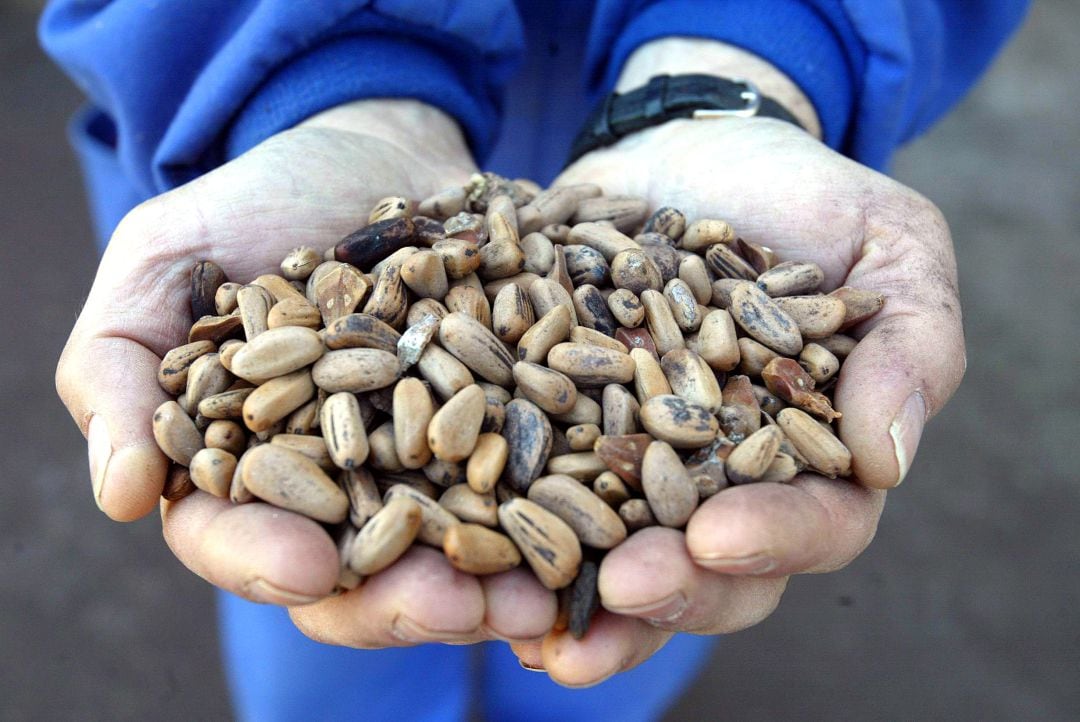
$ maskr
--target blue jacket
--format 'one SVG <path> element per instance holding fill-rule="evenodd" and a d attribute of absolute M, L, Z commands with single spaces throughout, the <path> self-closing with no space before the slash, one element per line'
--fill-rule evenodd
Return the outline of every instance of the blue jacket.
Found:
<path fill-rule="evenodd" d="M 1022 18 L 1028 0 L 517 0 L 98 0 L 52 0 L 41 21 L 41 43 L 90 97 L 90 105 L 73 124 L 73 138 L 86 172 L 99 232 L 106 237 L 125 210 L 139 201 L 190 180 L 320 110 L 355 98 L 387 96 L 415 97 L 443 108 L 460 122 L 483 167 L 549 182 L 565 158 L 570 142 L 595 100 L 612 87 L 624 60 L 640 44 L 659 37 L 677 35 L 714 38 L 741 46 L 771 61 L 801 86 L 819 111 L 827 144 L 870 166 L 883 168 L 897 146 L 925 130 L 964 94 Z"/>

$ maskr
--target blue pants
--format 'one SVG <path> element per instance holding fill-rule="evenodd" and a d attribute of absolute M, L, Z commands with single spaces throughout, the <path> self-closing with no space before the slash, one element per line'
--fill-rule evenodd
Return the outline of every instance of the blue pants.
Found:
<path fill-rule="evenodd" d="M 412 648 L 367 651 L 328 646 L 313 642 L 296 630 L 283 608 L 254 604 L 224 592 L 218 595 L 225 667 L 238 719 L 252 722 L 335 720 L 357 720 L 407 722 L 451 722 L 468 719 L 472 711 L 493 722 L 527 722 L 544 720 L 606 722 L 642 722 L 658 719 L 693 680 L 713 649 L 713 638 L 678 635 L 648 661 L 593 688 L 576 690 L 560 687 L 542 673 L 523 670 L 506 644 L 494 642 L 472 647 L 430 644 Z"/>

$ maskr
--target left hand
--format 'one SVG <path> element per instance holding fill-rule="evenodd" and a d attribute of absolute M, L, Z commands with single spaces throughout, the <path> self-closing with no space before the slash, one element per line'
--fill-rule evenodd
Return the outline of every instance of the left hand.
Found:
<path fill-rule="evenodd" d="M 709 499 L 693 515 L 685 532 L 661 527 L 643 529 L 607 555 L 601 567 L 599 583 L 603 608 L 584 640 L 576 641 L 567 633 L 551 633 L 543 642 L 515 646 L 524 663 L 545 668 L 559 683 L 586 687 L 646 660 L 677 631 L 712 635 L 737 631 L 762 621 L 775 609 L 791 574 L 828 572 L 846 566 L 872 541 L 885 499 L 884 489 L 899 484 L 910 465 L 925 420 L 938 411 L 959 384 L 965 362 L 952 245 L 944 219 L 929 201 L 892 180 L 839 155 L 796 127 L 774 119 L 734 119 L 718 121 L 675 121 L 633 135 L 610 148 L 593 151 L 571 166 L 556 183 L 595 182 L 608 194 L 631 194 L 647 198 L 654 209 L 667 204 L 681 209 L 689 219 L 720 218 L 729 221 L 743 238 L 772 247 L 783 260 L 810 260 L 824 268 L 826 289 L 846 284 L 886 294 L 884 310 L 852 331 L 863 340 L 844 365 L 836 391 L 836 406 L 844 414 L 839 433 L 855 457 L 853 478 L 832 480 L 804 473 L 788 484 L 759 483 L 730 488 Z"/>

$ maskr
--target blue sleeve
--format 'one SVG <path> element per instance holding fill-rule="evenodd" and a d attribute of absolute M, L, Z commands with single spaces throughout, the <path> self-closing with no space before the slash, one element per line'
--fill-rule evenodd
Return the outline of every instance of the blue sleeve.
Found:
<path fill-rule="evenodd" d="M 114 163 L 138 196 L 149 197 L 186 182 L 319 111 L 350 100 L 371 97 L 412 97 L 438 106 L 458 120 L 475 152 L 482 155 L 492 146 L 499 120 L 501 90 L 520 56 L 524 40 L 513 0 L 233 0 L 225 3 L 214 0 L 52 0 L 41 21 L 42 45 L 88 95 L 93 109 L 83 119 L 99 146 L 111 144 L 115 151 Z M 88 151 L 79 148 L 85 165 Z"/>
<path fill-rule="evenodd" d="M 812 101 L 821 119 L 826 143 L 873 168 L 885 168 L 895 148 L 926 130 L 965 94 L 1023 18 L 1029 0 L 715 0 L 598 0 L 587 56 L 590 87 L 598 95 L 612 88 L 626 58 L 641 44 L 666 36 L 708 37 L 742 47 L 772 62 L 796 82 Z"/>

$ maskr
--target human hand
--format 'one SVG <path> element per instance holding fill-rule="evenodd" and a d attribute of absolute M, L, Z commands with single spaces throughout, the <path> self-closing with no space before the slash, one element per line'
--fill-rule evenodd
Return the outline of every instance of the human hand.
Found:
<path fill-rule="evenodd" d="M 846 284 L 886 295 L 884 310 L 851 331 L 862 341 L 844 363 L 835 392 L 835 405 L 843 414 L 838 433 L 854 455 L 854 478 L 831 480 L 805 473 L 786 485 L 763 483 L 730 488 L 702 503 L 684 532 L 658 527 L 641 530 L 605 557 L 598 582 L 604 611 L 585 639 L 576 641 L 567 633 L 552 633 L 541 643 L 518 645 L 515 650 L 527 664 L 544 667 L 555 680 L 574 685 L 592 684 L 647 659 L 676 631 L 711 634 L 732 632 L 760 622 L 776 608 L 790 574 L 827 572 L 844 567 L 871 542 L 884 502 L 884 489 L 898 485 L 910 466 L 925 420 L 938 412 L 959 384 L 965 365 L 954 256 L 946 223 L 933 205 L 913 191 L 834 152 L 797 127 L 774 119 L 730 119 L 718 121 L 677 120 L 630 136 L 612 147 L 587 154 L 562 175 L 557 183 L 597 182 L 607 194 L 629 194 L 647 198 L 654 209 L 667 204 L 685 211 L 688 219 L 717 218 L 729 221 L 741 237 L 773 248 L 782 260 L 812 260 L 824 269 L 826 289 Z"/>
<path fill-rule="evenodd" d="M 132 520 L 146 515 L 158 504 L 168 465 L 150 430 L 152 413 L 168 397 L 155 380 L 161 355 L 187 339 L 189 272 L 196 259 L 215 260 L 233 280 L 243 282 L 275 269 L 288 250 L 302 244 L 326 249 L 366 222 L 367 212 L 378 199 L 395 193 L 417 199 L 466 180 L 475 169 L 457 126 L 439 111 L 412 101 L 366 101 L 331 110 L 269 140 L 247 154 L 182 187 L 151 200 L 132 211 L 118 227 L 102 260 L 92 289 L 59 362 L 56 378 L 58 392 L 88 441 L 94 496 L 101 509 L 115 520 Z M 215 585 L 252 600 L 290 606 L 297 626 L 314 639 L 359 647 L 393 646 L 431 640 L 474 641 L 499 636 L 520 639 L 540 636 L 554 623 L 555 598 L 523 569 L 481 579 L 455 571 L 438 550 L 418 548 L 356 590 L 327 600 L 338 578 L 338 553 L 329 536 L 313 521 L 263 503 L 238 505 L 198 491 L 178 502 L 161 502 L 164 537 L 176 555 L 189 568 Z"/>

